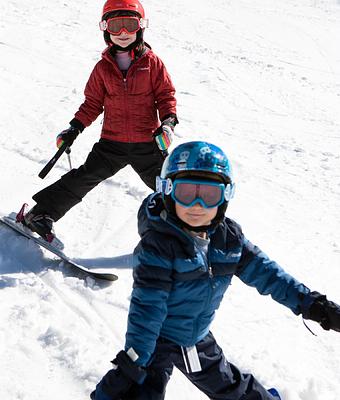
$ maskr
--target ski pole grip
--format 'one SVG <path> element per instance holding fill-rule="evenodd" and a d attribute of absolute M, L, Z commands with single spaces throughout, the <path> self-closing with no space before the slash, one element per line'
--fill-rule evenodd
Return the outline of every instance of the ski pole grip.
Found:
<path fill-rule="evenodd" d="M 63 143 L 63 144 L 58 150 L 52 158 L 45 166 L 40 172 L 38 175 L 41 179 L 44 179 L 49 172 L 53 167 L 64 152 L 68 146 L 68 144 L 67 143 Z"/>

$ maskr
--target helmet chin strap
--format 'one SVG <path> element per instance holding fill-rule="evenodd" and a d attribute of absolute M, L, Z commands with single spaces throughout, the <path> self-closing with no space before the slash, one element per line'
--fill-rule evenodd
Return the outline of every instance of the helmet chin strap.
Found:
<path fill-rule="evenodd" d="M 212 224 L 200 226 L 195 227 L 188 224 L 182 221 L 181 220 L 182 226 L 182 227 L 194 232 L 198 233 L 201 232 L 207 232 L 212 226 Z"/>

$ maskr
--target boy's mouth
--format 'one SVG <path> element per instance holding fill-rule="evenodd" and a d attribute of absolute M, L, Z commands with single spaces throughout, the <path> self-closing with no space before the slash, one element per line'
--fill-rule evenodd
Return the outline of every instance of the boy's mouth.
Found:
<path fill-rule="evenodd" d="M 197 213 L 188 213 L 188 216 L 193 217 L 197 217 L 195 218 L 199 217 L 203 217 L 204 215 L 205 214 Z"/>

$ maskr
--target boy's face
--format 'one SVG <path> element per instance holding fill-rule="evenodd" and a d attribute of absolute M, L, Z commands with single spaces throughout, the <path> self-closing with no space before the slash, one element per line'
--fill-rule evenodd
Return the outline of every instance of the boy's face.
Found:
<path fill-rule="evenodd" d="M 123 48 L 127 47 L 131 44 L 136 40 L 137 33 L 128 33 L 125 31 L 121 31 L 123 32 L 119 35 L 114 35 L 110 34 L 110 38 L 113 43 Z"/>
<path fill-rule="evenodd" d="M 218 207 L 209 208 L 205 208 L 200 205 L 200 203 L 196 203 L 191 207 L 185 207 L 176 202 L 175 203 L 175 208 L 177 217 L 187 224 L 191 226 L 196 227 L 210 225 L 211 222 L 215 217 L 217 215 Z"/>

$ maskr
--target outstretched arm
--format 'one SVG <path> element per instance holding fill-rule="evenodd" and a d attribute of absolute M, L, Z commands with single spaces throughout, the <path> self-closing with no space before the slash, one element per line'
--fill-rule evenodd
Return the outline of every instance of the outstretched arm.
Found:
<path fill-rule="evenodd" d="M 273 299 L 291 309 L 297 315 L 301 313 L 302 300 L 310 291 L 307 287 L 298 281 L 282 269 L 276 262 L 272 260 L 256 246 L 248 240 L 244 238 L 240 267 L 237 273 L 238 277 L 246 284 L 257 289 L 260 294 L 266 295 L 270 294 Z"/>
<path fill-rule="evenodd" d="M 265 295 L 270 294 L 274 300 L 288 307 L 297 315 L 302 314 L 303 318 L 310 319 L 319 323 L 323 328 L 327 330 L 331 329 L 340 332 L 340 306 L 330 301 L 323 295 L 317 292 L 312 292 L 304 285 L 283 270 L 276 262 L 269 259 L 268 256 L 246 239 L 244 239 L 240 268 L 237 274 L 242 281 L 248 285 L 256 288 L 261 294 Z"/>

